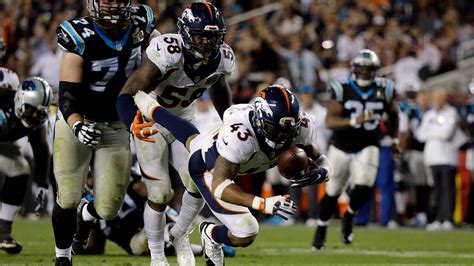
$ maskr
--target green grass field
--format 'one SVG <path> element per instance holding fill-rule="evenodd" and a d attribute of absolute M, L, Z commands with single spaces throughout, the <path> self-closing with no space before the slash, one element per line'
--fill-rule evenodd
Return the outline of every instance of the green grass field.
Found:
<path fill-rule="evenodd" d="M 427 232 L 423 230 L 407 229 L 390 230 L 378 228 L 362 228 L 356 227 L 354 244 L 348 246 L 342 245 L 339 241 L 339 227 L 334 222 L 328 233 L 327 248 L 324 252 L 312 252 L 309 248 L 315 230 L 301 226 L 286 227 L 261 226 L 259 235 L 255 243 L 250 247 L 237 249 L 236 257 L 226 259 L 226 265 L 318 265 L 328 264 L 339 265 L 343 264 L 348 265 L 357 264 L 361 265 L 404 264 L 439 264 L 474 265 L 474 230 L 455 230 L 451 232 Z M 14 237 L 23 244 L 23 252 L 17 255 L 9 255 L 4 252 L 0 253 L 0 265 L 52 265 L 54 257 L 54 243 L 50 220 L 31 221 L 25 220 L 18 220 L 14 225 Z M 74 265 L 146 265 L 150 262 L 148 257 L 134 257 L 127 254 L 114 244 L 108 243 L 105 256 L 78 256 L 73 258 Z M 192 242 L 200 242 L 196 229 L 192 237 Z M 197 265 L 205 265 L 203 258 L 197 258 Z M 175 258 L 169 258 L 170 265 L 177 265 Z"/>

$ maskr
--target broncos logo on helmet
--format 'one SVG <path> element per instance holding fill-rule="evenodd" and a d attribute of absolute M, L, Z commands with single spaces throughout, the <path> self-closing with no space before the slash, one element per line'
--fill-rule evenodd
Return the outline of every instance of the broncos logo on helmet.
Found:
<path fill-rule="evenodd" d="M 221 12 L 213 5 L 205 1 L 191 3 L 182 13 L 181 18 L 178 19 L 177 25 L 184 42 L 184 48 L 196 58 L 200 60 L 207 60 L 214 58 L 219 53 L 219 46 L 223 43 L 226 30 L 224 19 Z"/>
<path fill-rule="evenodd" d="M 299 115 L 299 102 L 293 93 L 282 86 L 278 85 L 273 85 L 266 88 L 260 92 L 254 103 L 254 113 L 253 122 L 259 134 L 262 134 L 265 138 L 266 143 L 273 148 L 280 148 L 286 143 L 292 142 L 298 134 L 301 122 Z"/>
<path fill-rule="evenodd" d="M 19 86 L 18 90 L 15 95 L 14 102 L 14 106 L 15 114 L 26 128 L 31 128 L 40 125 L 46 121 L 47 119 L 49 108 L 53 97 L 53 93 L 51 87 L 44 79 L 37 77 L 32 77 L 24 80 Z"/>

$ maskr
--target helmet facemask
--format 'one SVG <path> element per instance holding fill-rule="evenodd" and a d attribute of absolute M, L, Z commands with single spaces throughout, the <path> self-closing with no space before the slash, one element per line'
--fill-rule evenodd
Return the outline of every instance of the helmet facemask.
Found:
<path fill-rule="evenodd" d="M 219 49 L 220 45 L 223 43 L 226 30 L 220 30 L 218 26 L 212 25 L 208 25 L 202 30 L 192 30 L 187 26 L 184 23 L 182 19 L 179 19 L 178 24 L 179 33 L 183 36 L 184 45 L 187 50 L 197 59 L 207 61 L 217 56 Z"/>
<path fill-rule="evenodd" d="M 87 0 L 87 7 L 90 13 L 90 16 L 94 18 L 102 26 L 107 30 L 117 30 L 124 29 L 128 24 L 130 17 L 130 13 L 129 9 L 131 1 L 129 0 Z"/>

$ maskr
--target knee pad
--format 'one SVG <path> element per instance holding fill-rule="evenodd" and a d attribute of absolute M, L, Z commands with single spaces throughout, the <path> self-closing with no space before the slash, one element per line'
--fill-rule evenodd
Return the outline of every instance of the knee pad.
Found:
<path fill-rule="evenodd" d="M 173 191 L 171 187 L 170 183 L 162 180 L 143 179 L 145 184 L 147 188 L 148 198 L 151 202 L 158 204 L 167 204 L 172 197 L 173 195 Z"/>
<path fill-rule="evenodd" d="M 253 216 L 249 213 L 242 215 L 238 215 L 239 217 L 233 221 L 233 224 L 229 229 L 233 235 L 240 238 L 244 238 L 257 235 L 259 230 L 259 225 L 255 217 Z"/>
<path fill-rule="evenodd" d="M 99 205 L 100 206 L 95 206 L 97 214 L 101 219 L 108 221 L 114 220 L 116 217 L 120 209 L 120 205 L 119 208 L 115 208 L 111 206 L 107 206 Z"/>
<path fill-rule="evenodd" d="M 81 199 L 82 193 L 78 192 L 64 192 L 58 191 L 56 202 L 63 209 L 75 209 L 79 206 Z"/>

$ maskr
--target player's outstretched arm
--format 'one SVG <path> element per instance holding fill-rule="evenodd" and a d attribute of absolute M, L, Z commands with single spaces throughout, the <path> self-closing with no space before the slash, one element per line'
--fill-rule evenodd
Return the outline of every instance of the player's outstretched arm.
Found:
<path fill-rule="evenodd" d="M 268 198 L 262 198 L 249 193 L 244 192 L 241 188 L 232 181 L 237 175 L 240 169 L 240 165 L 229 161 L 220 155 L 216 161 L 214 168 L 212 186 L 212 192 L 215 197 L 226 202 L 254 209 L 266 214 L 277 215 L 285 219 L 288 219 L 296 214 L 297 208 L 293 201 L 289 197 L 288 195 L 281 196 L 281 195 Z"/>
<path fill-rule="evenodd" d="M 51 152 L 50 151 L 47 140 L 47 133 L 46 126 L 44 126 L 34 131 L 28 136 L 29 141 L 31 145 L 34 157 L 35 163 L 35 177 L 37 184 L 41 187 L 48 188 L 48 179 L 50 171 Z"/>
<path fill-rule="evenodd" d="M 210 88 L 209 89 L 209 94 L 215 108 L 221 118 L 222 120 L 224 115 L 225 110 L 231 106 L 231 102 L 230 89 L 225 79 L 225 75 L 222 75 L 218 81 Z"/>
<path fill-rule="evenodd" d="M 160 78 L 162 74 L 158 67 L 154 63 L 148 59 L 145 59 L 144 63 L 130 76 L 121 91 L 118 97 L 116 106 L 118 114 L 121 120 L 129 129 L 132 124 L 136 113 L 135 103 L 134 105 L 133 96 L 139 91 L 143 91 L 147 93 L 154 89 L 158 83 Z"/>

